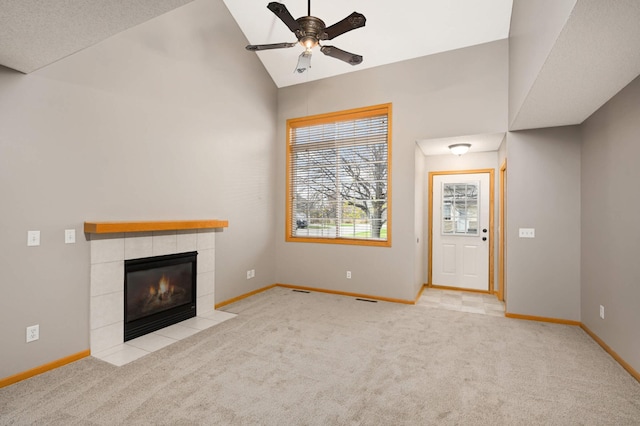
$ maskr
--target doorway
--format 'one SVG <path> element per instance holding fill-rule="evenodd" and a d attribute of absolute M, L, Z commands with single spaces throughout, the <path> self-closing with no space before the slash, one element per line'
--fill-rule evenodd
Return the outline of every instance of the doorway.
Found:
<path fill-rule="evenodd" d="M 494 197 L 494 169 L 489 169 L 473 170 L 429 172 L 429 254 L 428 283 L 430 287 L 464 290 L 486 293 L 493 293 L 493 257 Z"/>

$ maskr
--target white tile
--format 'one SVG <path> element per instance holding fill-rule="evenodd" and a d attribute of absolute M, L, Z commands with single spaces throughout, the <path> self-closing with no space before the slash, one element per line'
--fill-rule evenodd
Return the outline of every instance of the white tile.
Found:
<path fill-rule="evenodd" d="M 204 318 L 206 318 L 211 320 L 218 324 L 225 321 L 233 318 L 237 316 L 237 314 L 233 314 L 233 313 L 216 310 L 215 310 L 208 312 L 201 316 Z"/>
<path fill-rule="evenodd" d="M 200 275 L 200 273 L 211 272 L 215 270 L 215 250 L 211 249 L 204 250 L 198 250 L 197 267 L 197 271 Z"/>
<path fill-rule="evenodd" d="M 459 297 L 443 296 L 441 300 L 440 299 L 440 303 L 447 305 L 452 305 L 461 306 L 462 304 L 462 299 Z"/>
<path fill-rule="evenodd" d="M 212 327 L 218 323 L 208 318 L 200 317 L 194 317 L 183 321 L 178 324 L 182 326 L 199 330 L 204 330 L 208 328 Z"/>
<path fill-rule="evenodd" d="M 152 252 L 153 256 L 165 255 L 169 254 L 173 254 L 177 252 L 177 236 L 175 231 L 170 231 L 166 232 L 153 232 L 152 240 L 153 244 Z"/>
<path fill-rule="evenodd" d="M 455 311 L 461 311 L 461 308 L 463 308 L 463 306 L 458 304 L 455 305 L 446 303 L 439 303 L 439 306 L 445 309 Z"/>
<path fill-rule="evenodd" d="M 467 301 L 482 302 L 483 300 L 483 296 L 480 294 L 462 294 L 461 299 L 462 297 L 462 301 Z"/>
<path fill-rule="evenodd" d="M 91 356 L 92 356 L 99 359 L 103 359 L 103 358 L 119 351 L 125 350 L 124 349 L 124 343 L 122 343 L 117 345 L 101 351 L 99 352 L 95 352 L 92 350 Z"/>
<path fill-rule="evenodd" d="M 154 333 L 150 333 L 134 339 L 127 341 L 125 345 L 130 345 L 149 352 L 153 352 L 165 347 L 171 344 L 176 342 L 177 340 Z"/>
<path fill-rule="evenodd" d="M 179 324 L 175 324 L 170 326 L 154 332 L 155 334 L 177 340 L 183 339 L 197 333 L 200 330 L 193 328 L 186 327 Z"/>
<path fill-rule="evenodd" d="M 479 308 L 483 308 L 484 307 L 484 303 L 480 300 L 463 300 L 462 302 L 462 306 Z"/>
<path fill-rule="evenodd" d="M 204 314 L 214 310 L 215 306 L 215 301 L 214 294 L 208 294 L 210 295 L 197 296 L 196 305 L 196 311 L 198 316 L 202 316 Z"/>
<path fill-rule="evenodd" d="M 90 306 L 90 328 L 93 330 L 123 321 L 124 315 L 124 291 L 119 291 L 117 292 L 91 297 Z"/>
<path fill-rule="evenodd" d="M 207 229 L 198 230 L 197 239 L 197 250 L 214 249 L 215 247 L 215 230 Z"/>
<path fill-rule="evenodd" d="M 143 357 L 150 353 L 146 351 L 132 346 L 124 344 L 122 350 L 113 353 L 100 359 L 116 366 L 122 366 Z"/>
<path fill-rule="evenodd" d="M 485 312 L 484 308 L 480 307 L 462 306 L 458 309 L 462 312 L 474 313 L 481 314 L 485 314 Z"/>
<path fill-rule="evenodd" d="M 197 274 L 197 296 L 203 296 L 213 294 L 215 289 L 215 272 L 211 271 L 213 272 L 209 272 L 201 273 Z"/>
<path fill-rule="evenodd" d="M 108 234 L 104 235 L 98 234 L 91 234 L 91 264 L 94 264 L 108 262 L 120 261 L 124 260 L 124 234 Z"/>
<path fill-rule="evenodd" d="M 151 232 L 146 232 L 144 233 L 129 233 L 125 234 L 125 259 L 135 259 L 149 257 L 153 256 L 153 240 Z"/>
<path fill-rule="evenodd" d="M 177 231 L 177 252 L 180 253 L 193 251 L 197 250 L 197 230 L 188 230 L 186 231 Z"/>
<path fill-rule="evenodd" d="M 124 339 L 124 322 L 120 320 L 120 322 L 90 331 L 90 346 L 92 353 L 94 352 L 98 353 L 102 351 L 123 343 Z"/>
<path fill-rule="evenodd" d="M 504 305 L 500 304 L 488 303 L 484 303 L 484 306 L 485 310 L 490 311 L 488 310 L 499 311 L 504 312 Z"/>
<path fill-rule="evenodd" d="M 124 283 L 124 261 L 116 261 L 118 262 L 99 263 L 91 265 L 91 284 L 90 292 L 91 296 L 97 296 L 124 290 L 123 289 Z"/>

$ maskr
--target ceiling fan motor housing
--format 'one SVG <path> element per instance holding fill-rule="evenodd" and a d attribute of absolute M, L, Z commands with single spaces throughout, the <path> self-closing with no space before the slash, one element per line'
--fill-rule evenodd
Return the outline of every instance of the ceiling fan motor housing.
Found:
<path fill-rule="evenodd" d="M 306 42 L 311 41 L 313 47 L 319 42 L 319 40 L 327 40 L 327 35 L 325 31 L 325 24 L 321 19 L 311 16 L 306 16 L 296 19 L 300 26 L 300 29 L 296 31 L 296 36 L 302 45 L 307 46 Z"/>

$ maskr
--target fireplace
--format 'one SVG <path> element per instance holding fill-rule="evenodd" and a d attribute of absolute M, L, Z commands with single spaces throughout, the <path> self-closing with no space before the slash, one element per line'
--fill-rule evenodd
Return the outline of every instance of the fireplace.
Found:
<path fill-rule="evenodd" d="M 187 319 L 196 316 L 196 299 L 197 251 L 129 260 L 125 260 L 124 313 L 124 342 Z"/>

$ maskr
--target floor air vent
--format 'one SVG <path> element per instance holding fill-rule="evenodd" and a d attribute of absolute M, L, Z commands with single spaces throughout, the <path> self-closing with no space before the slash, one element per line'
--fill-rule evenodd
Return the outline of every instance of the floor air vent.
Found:
<path fill-rule="evenodd" d="M 303 290 L 299 290 L 295 289 L 291 291 L 295 292 L 306 293 L 310 293 L 310 291 Z"/>
<path fill-rule="evenodd" d="M 366 299 L 360 298 L 356 298 L 355 300 L 368 302 L 372 303 L 376 303 L 379 301 Z"/>

